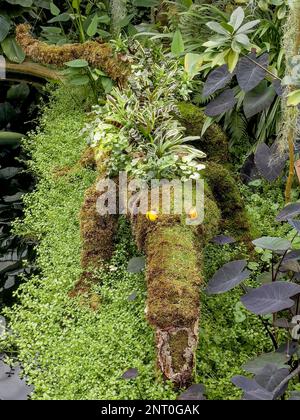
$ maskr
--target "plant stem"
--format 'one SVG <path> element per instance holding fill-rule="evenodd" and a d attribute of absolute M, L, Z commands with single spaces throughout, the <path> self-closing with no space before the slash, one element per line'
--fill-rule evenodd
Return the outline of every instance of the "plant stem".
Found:
<path fill-rule="evenodd" d="M 275 388 L 273 392 L 274 396 L 279 393 L 282 388 L 292 379 L 299 374 L 300 374 L 300 364 L 295 370 L 290 373 L 292 374 L 290 374 L 280 382 L 280 384 Z"/>
<path fill-rule="evenodd" d="M 270 71 L 265 67 L 260 64 L 259 63 L 248 56 L 243 56 L 246 58 L 265 71 L 273 78 L 278 80 L 281 81 L 282 79 Z"/>
<path fill-rule="evenodd" d="M 261 321 L 265 329 L 271 340 L 275 350 L 279 349 L 278 348 L 278 345 L 276 337 L 269 328 L 269 326 L 268 322 L 264 320 L 260 315 L 259 318 Z"/>

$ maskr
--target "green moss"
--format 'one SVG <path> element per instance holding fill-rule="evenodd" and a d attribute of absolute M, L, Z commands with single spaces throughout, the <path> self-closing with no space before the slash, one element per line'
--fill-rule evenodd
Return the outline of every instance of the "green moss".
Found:
<path fill-rule="evenodd" d="M 85 119 L 84 107 L 76 108 L 68 92 L 62 89 L 54 93 L 49 107 L 44 110 L 40 130 L 31 136 L 28 145 L 33 157 L 31 165 L 40 176 L 36 191 L 26 197 L 25 221 L 17 225 L 17 232 L 25 235 L 34 233 L 39 239 L 37 265 L 40 273 L 26 281 L 17 292 L 17 305 L 5 311 L 13 334 L 0 342 L 0 351 L 16 351 L 30 381 L 35 387 L 33 398 L 37 400 L 73 399 L 140 399 L 139 389 L 145 399 L 174 399 L 176 395 L 170 385 L 162 381 L 156 372 L 156 358 L 153 331 L 146 321 L 144 313 L 146 296 L 146 289 L 143 276 L 127 273 L 128 259 L 136 253 L 128 225 L 122 220 L 116 242 L 116 249 L 107 269 L 96 273 L 101 282 L 93 286 L 92 293 L 101 300 L 99 309 L 95 312 L 81 305 L 80 299 L 71 299 L 68 295 L 81 275 L 81 241 L 79 225 L 79 215 L 85 192 L 95 181 L 95 172 L 80 167 L 71 177 L 53 178 L 53 167 L 73 166 L 79 159 L 86 145 L 78 135 Z M 119 380 L 122 373 L 133 366 L 140 370 L 137 382 Z M 137 290 L 137 298 L 132 302 L 127 298 Z"/>
<path fill-rule="evenodd" d="M 204 176 L 211 190 L 216 201 L 221 209 L 223 222 L 223 229 L 227 230 L 233 234 L 238 238 L 241 238 L 247 241 L 251 238 L 251 227 L 249 222 L 249 218 L 246 211 L 243 199 L 239 190 L 237 181 L 225 167 L 213 162 L 209 162 L 206 167 Z"/>
<path fill-rule="evenodd" d="M 207 155 L 208 159 L 220 162 L 224 162 L 228 160 L 228 139 L 220 127 L 216 124 L 212 124 L 207 130 L 203 137 L 196 143 L 200 150 L 204 151 Z M 202 110 L 196 106 L 190 103 L 179 103 L 177 106 L 179 113 L 179 121 L 187 128 L 187 135 L 194 136 L 200 136 L 206 118 Z"/>
<path fill-rule="evenodd" d="M 174 370 L 175 373 L 179 372 L 183 369 L 182 368 L 186 362 L 184 355 L 185 350 L 188 346 L 188 335 L 186 331 L 182 330 L 181 330 L 171 335 L 169 343 L 170 347 L 170 352 L 172 359 L 172 366 Z"/>
<path fill-rule="evenodd" d="M 198 263 L 200 256 L 195 245 L 195 237 L 192 231 L 187 227 L 178 224 L 173 226 L 162 226 L 157 228 L 147 236 L 147 270 L 148 308 L 147 316 L 151 324 L 161 328 L 173 326 L 179 327 L 190 326 L 196 321 L 199 315 L 199 287 L 201 280 Z"/>
<path fill-rule="evenodd" d="M 82 239 L 82 267 L 86 269 L 91 267 L 96 268 L 105 261 L 110 259 L 112 255 L 114 247 L 114 239 L 117 226 L 117 217 L 113 215 L 100 216 L 97 211 L 96 205 L 100 194 L 96 188 L 96 184 L 95 184 L 86 191 L 83 205 L 80 214 L 80 224 Z"/>

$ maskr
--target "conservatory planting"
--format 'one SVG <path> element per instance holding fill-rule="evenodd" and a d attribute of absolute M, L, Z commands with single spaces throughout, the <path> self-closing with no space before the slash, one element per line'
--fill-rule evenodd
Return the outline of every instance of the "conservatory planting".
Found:
<path fill-rule="evenodd" d="M 300 144 L 299 140 L 300 68 L 300 0 L 203 1 L 199 0 L 72 0 L 68 1 L 0 0 L 0 400 L 170 400 L 300 400 Z M 135 415 L 116 401 L 103 409 L 102 414 Z M 200 414 L 188 406 L 189 414 Z M 169 409 L 155 414 L 171 414 Z"/>

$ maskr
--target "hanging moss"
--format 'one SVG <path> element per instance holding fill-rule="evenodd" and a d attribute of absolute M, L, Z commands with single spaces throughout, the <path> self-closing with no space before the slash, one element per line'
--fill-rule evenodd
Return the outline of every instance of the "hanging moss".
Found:
<path fill-rule="evenodd" d="M 127 78 L 129 71 L 129 67 L 124 56 L 114 54 L 110 45 L 93 41 L 88 41 L 81 44 L 66 44 L 62 46 L 50 45 L 34 38 L 30 33 L 30 25 L 25 24 L 21 24 L 16 27 L 16 40 L 22 48 L 27 56 L 35 62 L 63 67 L 66 62 L 78 59 L 84 59 L 93 67 L 101 69 L 112 79 L 116 81 L 120 84 L 124 84 Z"/>
<path fill-rule="evenodd" d="M 93 148 L 89 147 L 87 147 L 82 154 L 81 159 L 80 157 L 79 164 L 83 167 L 89 169 L 96 169 L 96 165 L 95 156 Z"/>
<path fill-rule="evenodd" d="M 114 238 L 117 227 L 117 219 L 114 215 L 100 216 L 97 211 L 96 204 L 100 194 L 97 190 L 95 184 L 86 191 L 84 203 L 82 207 L 80 216 L 82 240 L 83 242 L 81 264 L 83 268 L 96 268 L 102 265 L 103 261 L 108 260 L 112 255 L 114 248 Z"/>
<path fill-rule="evenodd" d="M 213 162 L 209 162 L 206 167 L 204 174 L 206 180 L 211 190 L 214 197 L 220 208 L 222 214 L 223 228 L 229 230 L 238 238 L 246 240 L 249 240 L 251 236 L 251 227 L 243 201 L 237 184 L 237 180 L 232 176 L 230 171 L 221 165 Z"/>
<path fill-rule="evenodd" d="M 196 143 L 199 147 L 199 149 L 205 152 L 209 160 L 220 162 L 225 162 L 229 159 L 228 144 L 228 139 L 220 127 L 216 124 L 212 124 L 207 130 L 202 138 Z M 190 103 L 186 103 L 182 102 L 182 103 L 177 104 L 179 121 L 187 128 L 187 135 L 194 136 L 200 136 L 206 118 L 202 110 L 196 106 Z"/>

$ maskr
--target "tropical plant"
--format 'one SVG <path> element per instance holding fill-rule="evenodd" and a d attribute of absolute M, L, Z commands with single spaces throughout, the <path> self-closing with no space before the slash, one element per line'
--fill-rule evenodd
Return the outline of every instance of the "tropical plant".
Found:
<path fill-rule="evenodd" d="M 241 303 L 251 312 L 258 316 L 274 348 L 274 352 L 263 355 L 243 366 L 245 370 L 256 375 L 253 380 L 242 376 L 235 376 L 232 382 L 244 391 L 244 399 L 277 399 L 285 393 L 288 382 L 295 379 L 300 372 L 299 353 L 300 329 L 300 287 L 298 283 L 300 268 L 299 264 L 300 256 L 300 222 L 297 218 L 300 213 L 300 202 L 287 205 L 276 217 L 276 222 L 288 222 L 292 229 L 288 239 L 279 237 L 261 237 L 252 242 L 261 257 L 262 263 L 250 262 L 248 266 L 253 272 L 246 269 L 247 260 L 238 260 L 229 262 L 219 269 L 207 285 L 206 292 L 211 295 L 227 292 L 235 287 L 240 286 L 243 293 Z M 242 283 L 247 279 L 254 278 L 258 270 L 259 275 L 251 283 L 251 287 Z M 284 328 L 288 334 L 278 334 L 277 328 Z M 287 343 L 280 344 L 279 337 L 287 338 Z"/>
<path fill-rule="evenodd" d="M 183 128 L 176 118 L 176 104 L 179 98 L 187 98 L 188 92 L 188 87 L 184 78 L 184 71 L 180 68 L 175 60 L 165 60 L 160 49 L 155 49 L 151 54 L 149 50 L 143 51 L 142 47 L 136 46 L 139 59 L 137 64 L 133 65 L 132 74 L 128 82 L 128 87 L 122 90 L 115 88 L 111 91 L 104 106 L 99 106 L 94 109 L 94 120 L 84 129 L 88 136 L 88 142 L 100 153 L 110 155 L 106 162 L 110 176 L 116 175 L 119 171 L 126 170 L 131 176 L 147 178 L 170 178 L 179 176 L 184 179 L 199 177 L 199 172 L 203 167 L 196 159 L 205 157 L 204 153 L 188 144 L 199 137 L 185 137 Z"/>
<path fill-rule="evenodd" d="M 185 63 L 186 70 L 193 79 L 198 74 L 208 78 L 197 101 L 203 104 L 207 101 L 211 101 L 206 110 L 208 117 L 205 129 L 214 121 L 221 121 L 225 129 L 233 136 L 232 150 L 242 137 L 246 144 L 258 142 L 266 142 L 278 133 L 281 121 L 281 100 L 277 96 L 282 94 L 280 82 L 285 72 L 284 50 L 281 46 L 283 35 L 283 30 L 287 15 L 287 2 L 269 3 L 267 10 L 261 8 L 261 4 L 252 3 L 245 10 L 245 14 L 241 7 L 235 10 L 226 21 L 218 14 L 213 22 L 206 23 L 213 31 L 218 31 L 219 35 L 196 49 L 199 53 L 194 52 L 186 54 Z M 215 98 L 215 93 L 218 89 L 222 89 L 220 97 Z M 217 82 L 216 89 L 211 89 L 213 80 Z M 222 90 L 229 84 L 231 89 Z M 243 20 L 246 15 L 247 21 L 243 25 Z M 232 28 L 235 23 L 237 29 Z M 189 11 L 185 14 L 189 17 Z M 248 20 L 254 16 L 254 20 Z M 196 87 L 200 84 L 196 81 Z"/>

